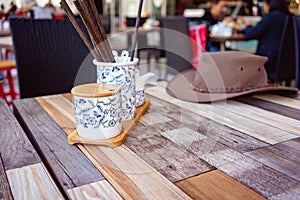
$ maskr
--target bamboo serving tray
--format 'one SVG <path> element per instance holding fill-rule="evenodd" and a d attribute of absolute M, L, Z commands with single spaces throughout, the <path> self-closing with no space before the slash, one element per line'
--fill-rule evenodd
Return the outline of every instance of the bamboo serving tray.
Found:
<path fill-rule="evenodd" d="M 122 145 L 123 143 L 126 139 L 129 133 L 134 126 L 148 109 L 150 105 L 150 100 L 146 98 L 144 104 L 141 106 L 136 108 L 136 115 L 134 119 L 122 122 L 122 129 L 121 133 L 117 136 L 109 139 L 101 140 L 87 140 L 82 138 L 78 136 L 77 130 L 73 131 L 69 136 L 68 134 L 68 143 L 72 145 L 77 143 L 84 144 L 103 145 L 103 146 L 116 147 Z"/>

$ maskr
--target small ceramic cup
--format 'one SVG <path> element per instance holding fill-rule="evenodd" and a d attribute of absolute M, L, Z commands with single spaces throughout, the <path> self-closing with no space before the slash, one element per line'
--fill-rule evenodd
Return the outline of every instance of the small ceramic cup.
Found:
<path fill-rule="evenodd" d="M 113 51 L 115 61 L 114 63 L 110 62 L 99 62 L 93 59 L 93 63 L 97 66 L 97 83 L 108 84 L 123 84 L 122 91 L 122 120 L 130 120 L 134 118 L 136 109 L 135 104 L 135 69 L 138 62 L 138 58 L 134 58 L 132 62 L 127 51 L 123 51 L 121 55 L 122 56 L 118 56 L 117 51 Z"/>
<path fill-rule="evenodd" d="M 101 84 L 94 83 L 90 84 L 86 84 L 77 86 L 72 89 L 71 92 L 73 96 L 73 104 L 75 116 L 76 126 L 79 136 L 84 139 L 93 140 L 99 140 L 108 139 L 117 136 L 121 131 L 122 126 L 121 107 L 121 86 L 117 86 L 114 84 Z"/>
<path fill-rule="evenodd" d="M 144 104 L 145 98 L 145 93 L 144 88 L 141 89 L 136 91 L 136 107 L 142 106 Z"/>
<path fill-rule="evenodd" d="M 145 93 L 144 88 L 146 83 L 147 83 L 151 80 L 155 78 L 155 74 L 150 72 L 146 73 L 147 74 L 140 75 L 140 73 L 138 69 L 136 68 L 135 72 L 136 84 L 136 92 L 135 90 L 136 101 L 135 103 L 136 107 L 142 106 L 144 104 L 145 100 Z"/>

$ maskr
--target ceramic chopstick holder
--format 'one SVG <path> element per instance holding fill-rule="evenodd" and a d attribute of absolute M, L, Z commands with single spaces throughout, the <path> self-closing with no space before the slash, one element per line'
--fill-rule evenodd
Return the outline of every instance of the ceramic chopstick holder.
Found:
<path fill-rule="evenodd" d="M 113 50 L 113 54 L 115 57 L 115 63 L 107 62 L 99 62 L 93 59 L 93 63 L 97 66 L 97 83 L 108 84 L 123 84 L 122 91 L 122 120 L 130 120 L 134 118 L 136 109 L 135 104 L 136 99 L 135 92 L 135 69 L 138 62 L 138 58 L 134 58 L 131 62 L 128 51 L 123 51 L 121 55 L 122 56 L 118 56 L 117 52 Z"/>

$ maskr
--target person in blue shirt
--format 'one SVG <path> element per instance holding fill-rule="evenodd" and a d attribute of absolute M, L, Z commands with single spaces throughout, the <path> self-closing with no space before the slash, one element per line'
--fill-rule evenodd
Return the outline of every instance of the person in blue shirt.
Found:
<path fill-rule="evenodd" d="M 284 23 L 287 15 L 292 15 L 289 11 L 285 0 L 264 0 L 264 5 L 263 7 L 265 15 L 263 16 L 261 21 L 255 26 L 251 26 L 251 22 L 245 22 L 247 26 L 245 31 L 245 35 L 247 40 L 253 39 L 257 39 L 259 43 L 256 52 L 257 55 L 265 56 L 269 58 L 265 65 L 266 71 L 270 72 L 274 71 L 276 65 L 276 61 L 278 56 L 278 52 L 280 44 L 280 40 L 282 36 L 283 32 Z"/>

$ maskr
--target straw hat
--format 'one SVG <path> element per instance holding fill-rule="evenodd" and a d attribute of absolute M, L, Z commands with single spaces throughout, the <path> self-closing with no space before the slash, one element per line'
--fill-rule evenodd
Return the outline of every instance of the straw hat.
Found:
<path fill-rule="evenodd" d="M 196 70 L 191 69 L 178 74 L 167 84 L 167 93 L 176 98 L 187 101 L 194 102 L 211 102 L 235 97 L 256 92 L 261 92 L 281 90 L 297 92 L 298 88 L 280 86 L 276 84 L 271 84 L 267 79 L 267 75 L 263 64 L 267 61 L 266 57 L 255 55 L 249 53 L 237 51 L 226 51 L 224 52 L 220 52 L 202 53 L 199 66 Z"/>

